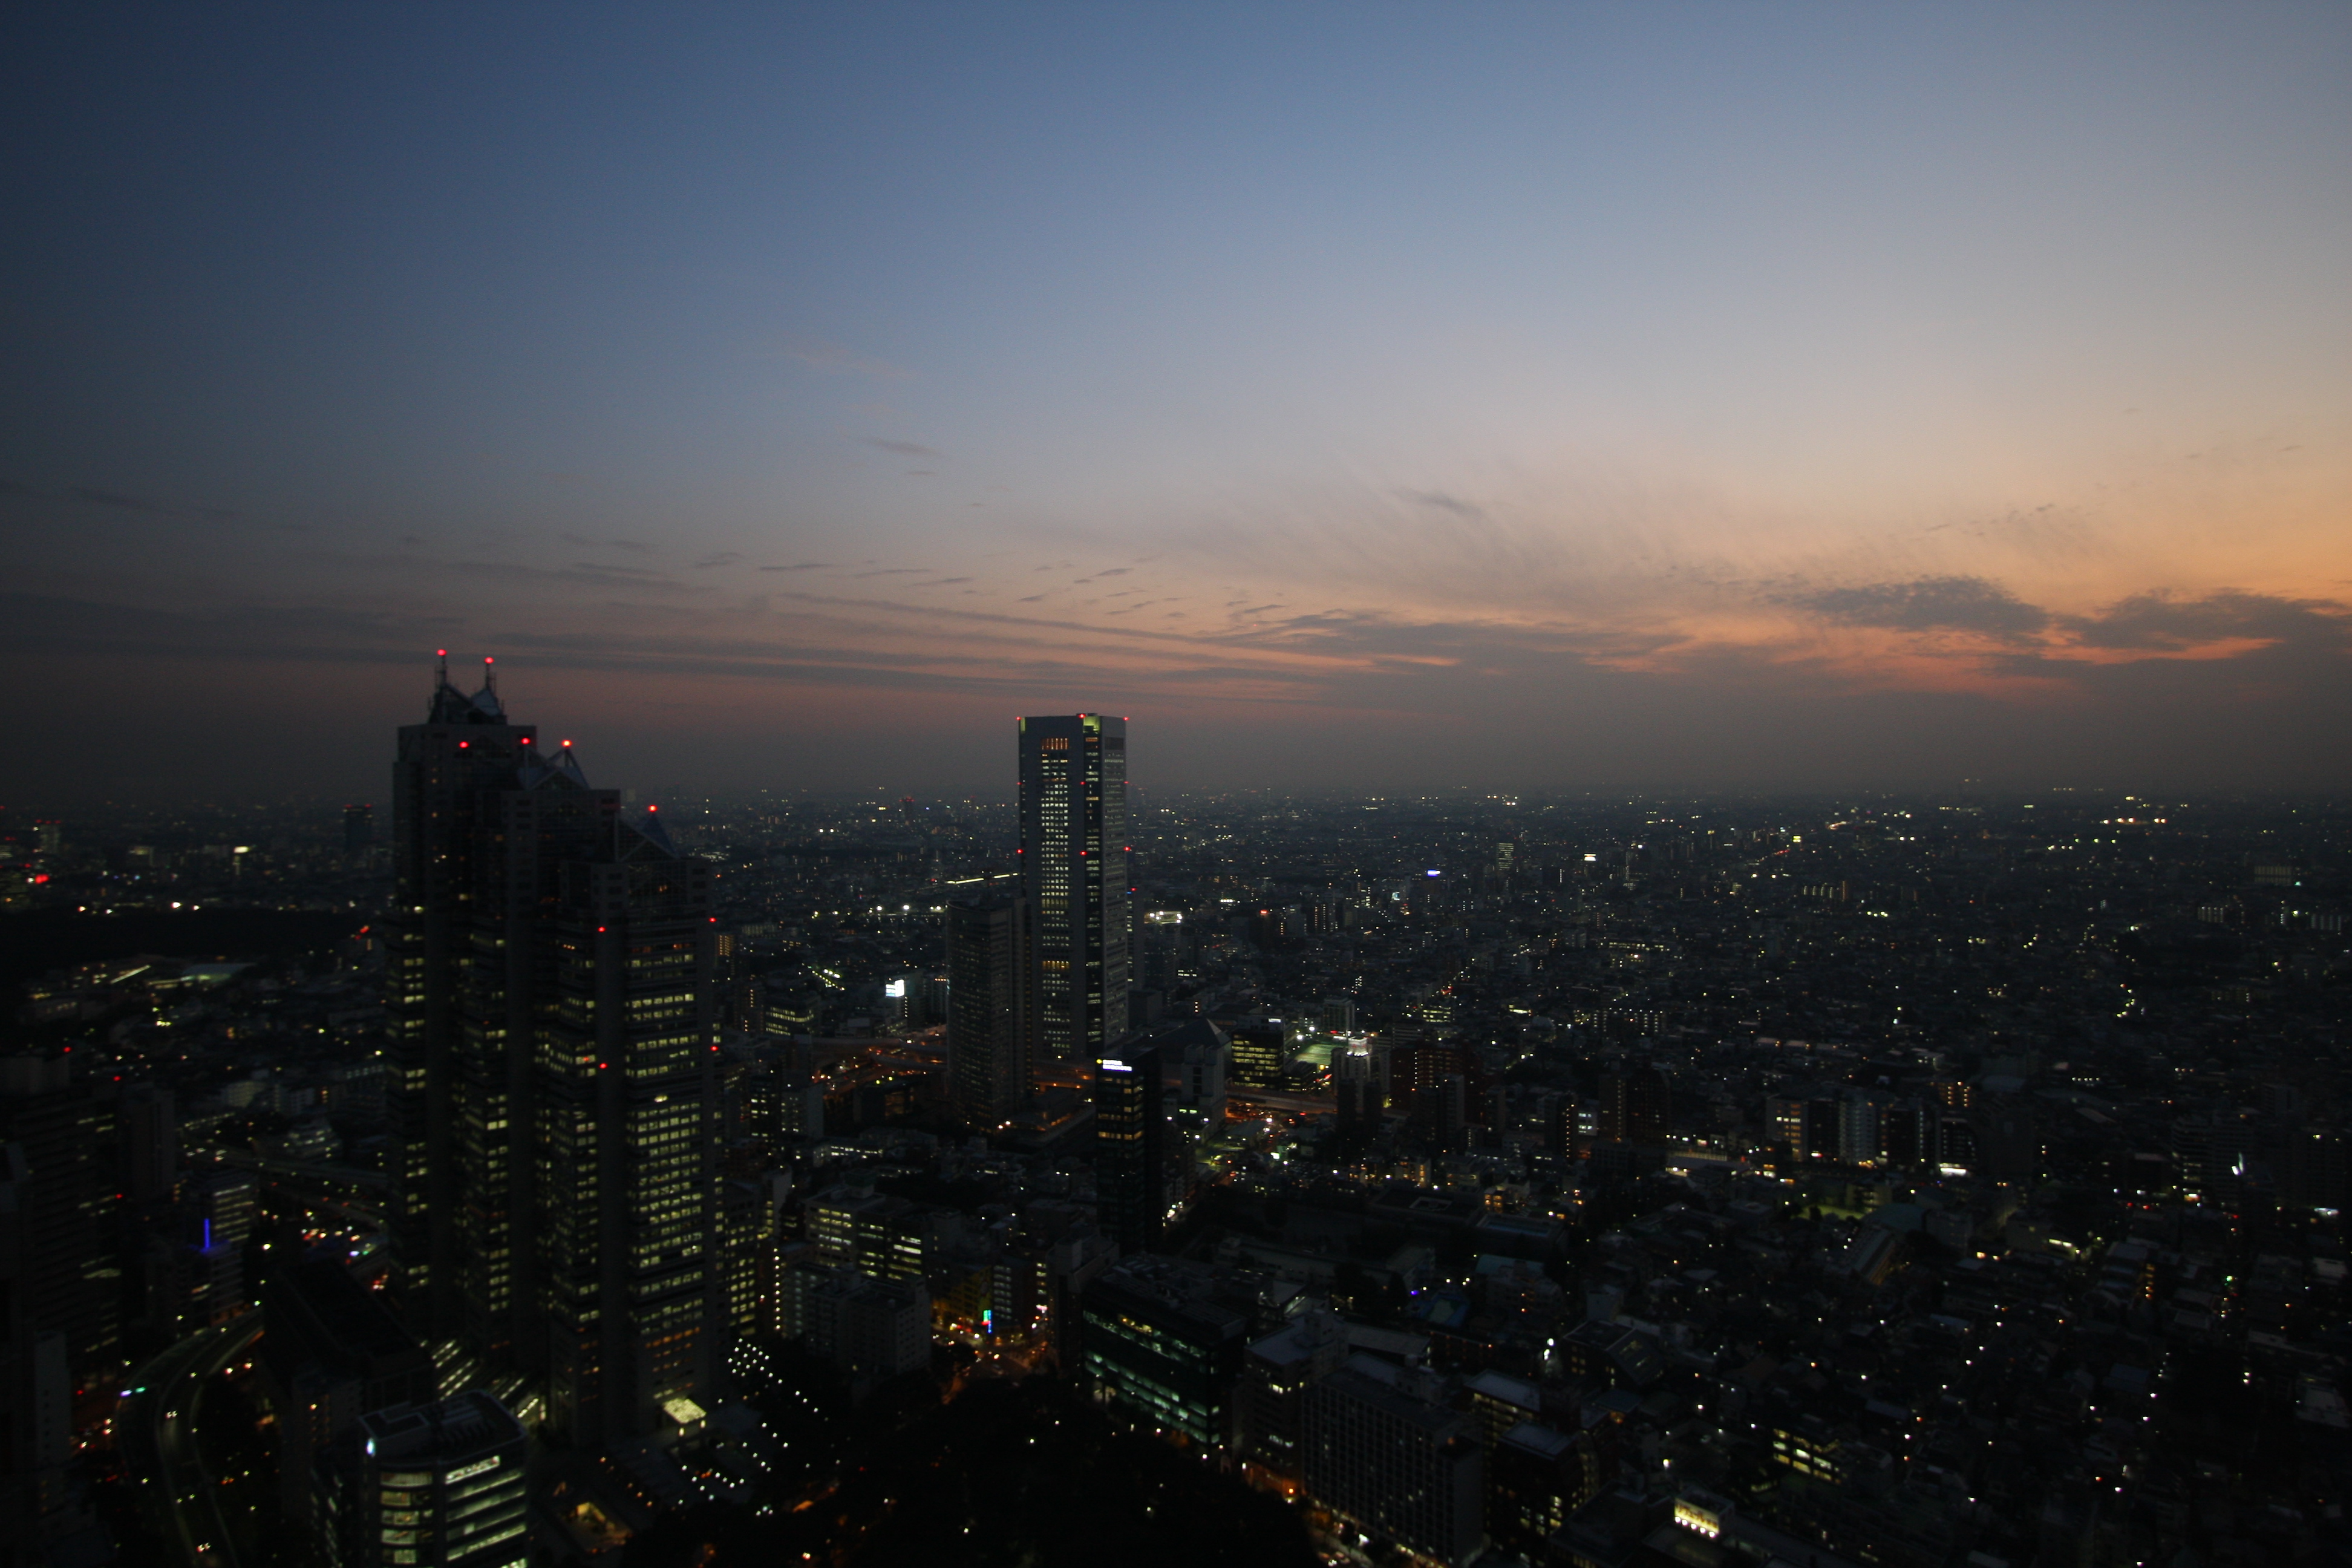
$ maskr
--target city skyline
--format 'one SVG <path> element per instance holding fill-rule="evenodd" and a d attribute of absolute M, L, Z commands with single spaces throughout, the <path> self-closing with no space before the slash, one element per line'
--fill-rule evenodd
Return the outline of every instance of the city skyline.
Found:
<path fill-rule="evenodd" d="M 1246 8 L 503 12 L 498 17 L 81 11 L 20 25 L 7 71 L 12 161 L 0 481 L 12 650 L 34 731 L 71 741 L 12 755 L 0 799 L 299 790 L 365 798 L 383 715 L 406 710 L 425 650 L 493 653 L 531 710 L 599 733 L 599 774 L 636 784 L 961 791 L 1003 782 L 1000 723 L 1020 711 L 1128 712 L 1162 741 L 1138 775 L 1150 787 L 1747 787 L 1996 784 L 2296 789 L 2326 784 L 2352 758 L 2352 419 L 2347 16 L 2337 6 L 1544 11 Z"/>

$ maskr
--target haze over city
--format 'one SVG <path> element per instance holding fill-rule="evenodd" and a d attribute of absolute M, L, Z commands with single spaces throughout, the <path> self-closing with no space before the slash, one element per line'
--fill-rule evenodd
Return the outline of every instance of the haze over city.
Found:
<path fill-rule="evenodd" d="M 2352 8 L 2337 4 L 772 4 L 174 6 L 100 2 L 0 23 L 0 626 L 14 701 L 0 780 L 0 1568 L 2345 1568 L 2352 1457 Z"/>
<path fill-rule="evenodd" d="M 2310 790 L 2347 761 L 2352 207 L 2352 17 L 2341 7 L 1184 7 L 58 9 L 9 28 L 0 466 L 10 649 L 30 734 L 0 771 L 9 798 L 372 792 L 389 725 L 422 711 L 435 647 L 498 658 L 509 699 L 581 742 L 600 777 L 658 786 L 1004 790 L 1003 733 L 1019 711 L 1126 712 L 1146 788 L 2133 786 Z"/>

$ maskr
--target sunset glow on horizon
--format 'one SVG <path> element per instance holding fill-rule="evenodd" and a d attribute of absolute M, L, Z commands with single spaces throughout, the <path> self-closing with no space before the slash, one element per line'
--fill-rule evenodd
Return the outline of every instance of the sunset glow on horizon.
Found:
<path fill-rule="evenodd" d="M 11 647 L 38 725 L 92 736 L 7 770 L 13 792 L 136 792 L 187 777 L 224 791 L 357 790 L 380 774 L 389 726 L 416 719 L 436 647 L 496 657 L 509 708 L 580 740 L 599 780 L 739 787 L 1001 789 L 1014 711 L 1129 712 L 1146 787 L 1795 787 L 2067 783 L 2303 790 L 2339 780 L 2352 746 L 2352 16 L 2335 6 L 2193 8 L 882 8 L 786 11 L 239 12 L 82 11 L 24 26 L 8 72 L 15 160 L 0 473 Z"/>

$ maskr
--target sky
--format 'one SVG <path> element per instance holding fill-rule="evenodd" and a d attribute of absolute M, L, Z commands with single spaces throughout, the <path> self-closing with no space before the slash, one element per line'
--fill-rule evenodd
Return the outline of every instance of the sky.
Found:
<path fill-rule="evenodd" d="M 0 802 L 383 793 L 396 726 L 422 719 L 437 647 L 467 671 L 490 656 L 514 716 L 575 741 L 595 781 L 656 791 L 1005 792 L 1020 712 L 1119 712 L 1146 788 L 1344 790 L 2334 789 L 2352 755 L 2352 6 L 1334 4 L 18 7 L 0 27 L 0 615 L 22 743 L 0 748 Z"/>

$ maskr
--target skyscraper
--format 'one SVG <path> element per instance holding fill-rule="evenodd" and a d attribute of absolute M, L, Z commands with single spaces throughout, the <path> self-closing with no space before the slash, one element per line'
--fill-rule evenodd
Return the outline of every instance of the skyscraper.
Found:
<path fill-rule="evenodd" d="M 590 1446 L 655 1428 L 663 1401 L 703 1391 L 713 1358 L 717 1108 L 708 868 L 675 851 L 653 810 L 625 815 L 617 792 L 590 788 L 567 742 L 542 757 L 532 727 L 509 724 L 490 679 L 470 698 L 450 686 L 444 665 L 425 722 L 402 729 L 394 783 L 395 910 L 389 925 L 388 1033 L 398 1069 L 396 1254 L 404 1313 L 421 1338 L 458 1342 L 484 1375 L 520 1372 L 546 1394 L 549 1425 L 565 1440 Z"/>
<path fill-rule="evenodd" d="M 1020 847 L 1022 890 L 1031 914 L 1038 1066 L 1094 1063 L 1128 1030 L 1130 933 L 1125 720 L 1081 714 L 1019 720 Z"/>
<path fill-rule="evenodd" d="M 1163 1077 L 1160 1055 L 1157 1047 L 1144 1046 L 1099 1061 L 1095 1085 L 1095 1127 L 1097 1226 L 1129 1255 L 1147 1250 L 1160 1239 L 1165 1211 Z"/>
<path fill-rule="evenodd" d="M 1030 1005 L 1027 906 L 1023 900 L 1004 893 L 986 892 L 950 902 L 947 912 L 949 989 L 949 1054 L 951 1094 L 959 1115 L 982 1127 L 998 1126 L 1018 1110 L 1030 1089 L 1029 1043 L 1034 1024 Z"/>
<path fill-rule="evenodd" d="M 413 1564 L 419 1568 L 517 1568 L 529 1562 L 527 1475 L 528 1440 L 517 1419 L 487 1392 L 474 1392 L 424 1407 L 404 1404 L 365 1415 L 326 1463 L 319 1545 L 330 1568 L 373 1568 Z"/>
<path fill-rule="evenodd" d="M 75 1458 L 74 1392 L 121 1363 L 115 1126 L 111 1098 L 101 1085 L 74 1076 L 69 1054 L 0 1058 L 0 1516 L 15 1530 L 29 1532 L 69 1503 L 68 1468 Z"/>

